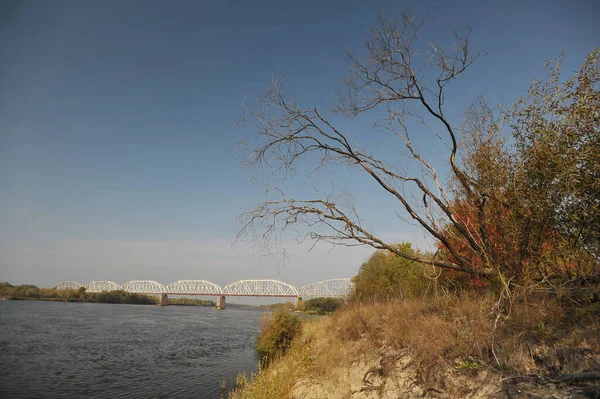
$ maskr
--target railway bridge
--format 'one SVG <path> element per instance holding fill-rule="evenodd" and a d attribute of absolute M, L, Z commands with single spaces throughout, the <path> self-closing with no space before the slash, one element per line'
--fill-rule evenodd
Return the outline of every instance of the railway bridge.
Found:
<path fill-rule="evenodd" d="M 216 309 L 225 309 L 225 297 L 230 296 L 278 297 L 295 298 L 296 302 L 304 297 L 333 297 L 344 298 L 348 296 L 352 289 L 353 285 L 350 278 L 338 278 L 315 282 L 299 288 L 277 280 L 239 280 L 223 287 L 205 280 L 180 280 L 164 286 L 158 282 L 150 280 L 133 280 L 120 285 L 112 281 L 93 281 L 85 285 L 74 281 L 64 281 L 56 285 L 55 288 L 62 289 L 78 289 L 85 287 L 87 292 L 97 293 L 105 291 L 122 290 L 126 292 L 160 296 L 159 305 L 167 305 L 168 295 L 197 296 L 216 296 Z"/>

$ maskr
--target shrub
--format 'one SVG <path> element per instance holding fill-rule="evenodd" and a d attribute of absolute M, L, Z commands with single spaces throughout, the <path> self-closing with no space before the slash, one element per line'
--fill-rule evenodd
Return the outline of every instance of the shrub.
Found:
<path fill-rule="evenodd" d="M 318 297 L 306 301 L 302 303 L 302 307 L 305 313 L 312 314 L 329 314 L 334 312 L 344 304 L 344 300 L 340 298 L 330 298 Z"/>
<path fill-rule="evenodd" d="M 256 347 L 262 358 L 266 358 L 267 362 L 285 353 L 289 347 L 293 339 L 299 334 L 301 322 L 291 313 L 284 309 L 279 309 L 272 313 L 265 313 L 261 322 L 261 327 Z"/>
<path fill-rule="evenodd" d="M 362 301 L 396 299 L 423 295 L 427 291 L 428 281 L 425 275 L 425 266 L 420 263 L 402 258 L 387 250 L 378 250 L 360 267 L 359 272 L 353 279 L 355 286 L 355 298 Z M 406 242 L 394 245 L 401 251 L 419 256 L 423 255 L 417 250 L 413 249 L 411 243 Z"/>

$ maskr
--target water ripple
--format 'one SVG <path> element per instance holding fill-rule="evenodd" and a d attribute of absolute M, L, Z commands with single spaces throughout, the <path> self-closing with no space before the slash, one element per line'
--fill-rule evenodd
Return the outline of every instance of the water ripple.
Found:
<path fill-rule="evenodd" d="M 253 347 L 262 312 L 254 309 L 228 309 L 220 311 L 205 307 L 166 307 L 123 305 L 0 301 L 0 397 L 13 398 L 115 398 L 219 398 L 221 379 L 226 376 L 230 385 L 239 371 L 254 371 L 258 359 Z"/>

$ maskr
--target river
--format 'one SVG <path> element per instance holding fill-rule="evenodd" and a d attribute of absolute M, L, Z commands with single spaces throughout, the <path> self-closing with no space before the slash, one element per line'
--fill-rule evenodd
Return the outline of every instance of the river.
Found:
<path fill-rule="evenodd" d="M 0 397 L 7 398 L 220 398 L 222 377 L 227 377 L 230 388 L 239 372 L 256 371 L 258 359 L 254 346 L 263 310 L 252 308 L 230 308 L 220 311 L 207 307 L 93 304 L 22 301 L 0 301 Z"/>

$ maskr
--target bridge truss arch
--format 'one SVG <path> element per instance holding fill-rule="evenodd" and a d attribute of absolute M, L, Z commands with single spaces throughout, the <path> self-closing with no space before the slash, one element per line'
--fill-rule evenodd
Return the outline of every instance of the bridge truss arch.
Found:
<path fill-rule="evenodd" d="M 228 296 L 262 296 L 285 297 L 295 297 L 299 296 L 296 288 L 290 285 L 277 280 L 241 280 L 225 286 L 222 290 L 222 294 Z"/>
<path fill-rule="evenodd" d="M 116 283 L 112 281 L 92 281 L 86 285 L 86 292 L 97 293 L 104 291 L 109 291 L 120 290 L 121 286 Z"/>
<path fill-rule="evenodd" d="M 333 279 L 325 280 L 313 283 L 300 288 L 299 293 L 301 297 L 347 297 L 351 292 L 354 286 L 350 278 L 339 278 L 337 279 Z"/>
<path fill-rule="evenodd" d="M 222 291 L 221 287 L 213 283 L 203 280 L 180 280 L 170 284 L 165 287 L 165 293 L 169 294 L 178 295 L 176 294 L 185 295 L 221 295 Z"/>
<path fill-rule="evenodd" d="M 54 286 L 54 288 L 61 290 L 71 289 L 74 290 L 78 290 L 82 287 L 84 287 L 84 285 L 74 281 L 63 281 Z"/>
<path fill-rule="evenodd" d="M 149 280 L 134 280 L 123 284 L 121 288 L 125 291 L 132 293 L 147 294 L 161 294 L 165 293 L 165 287 L 161 284 L 155 281 Z"/>

